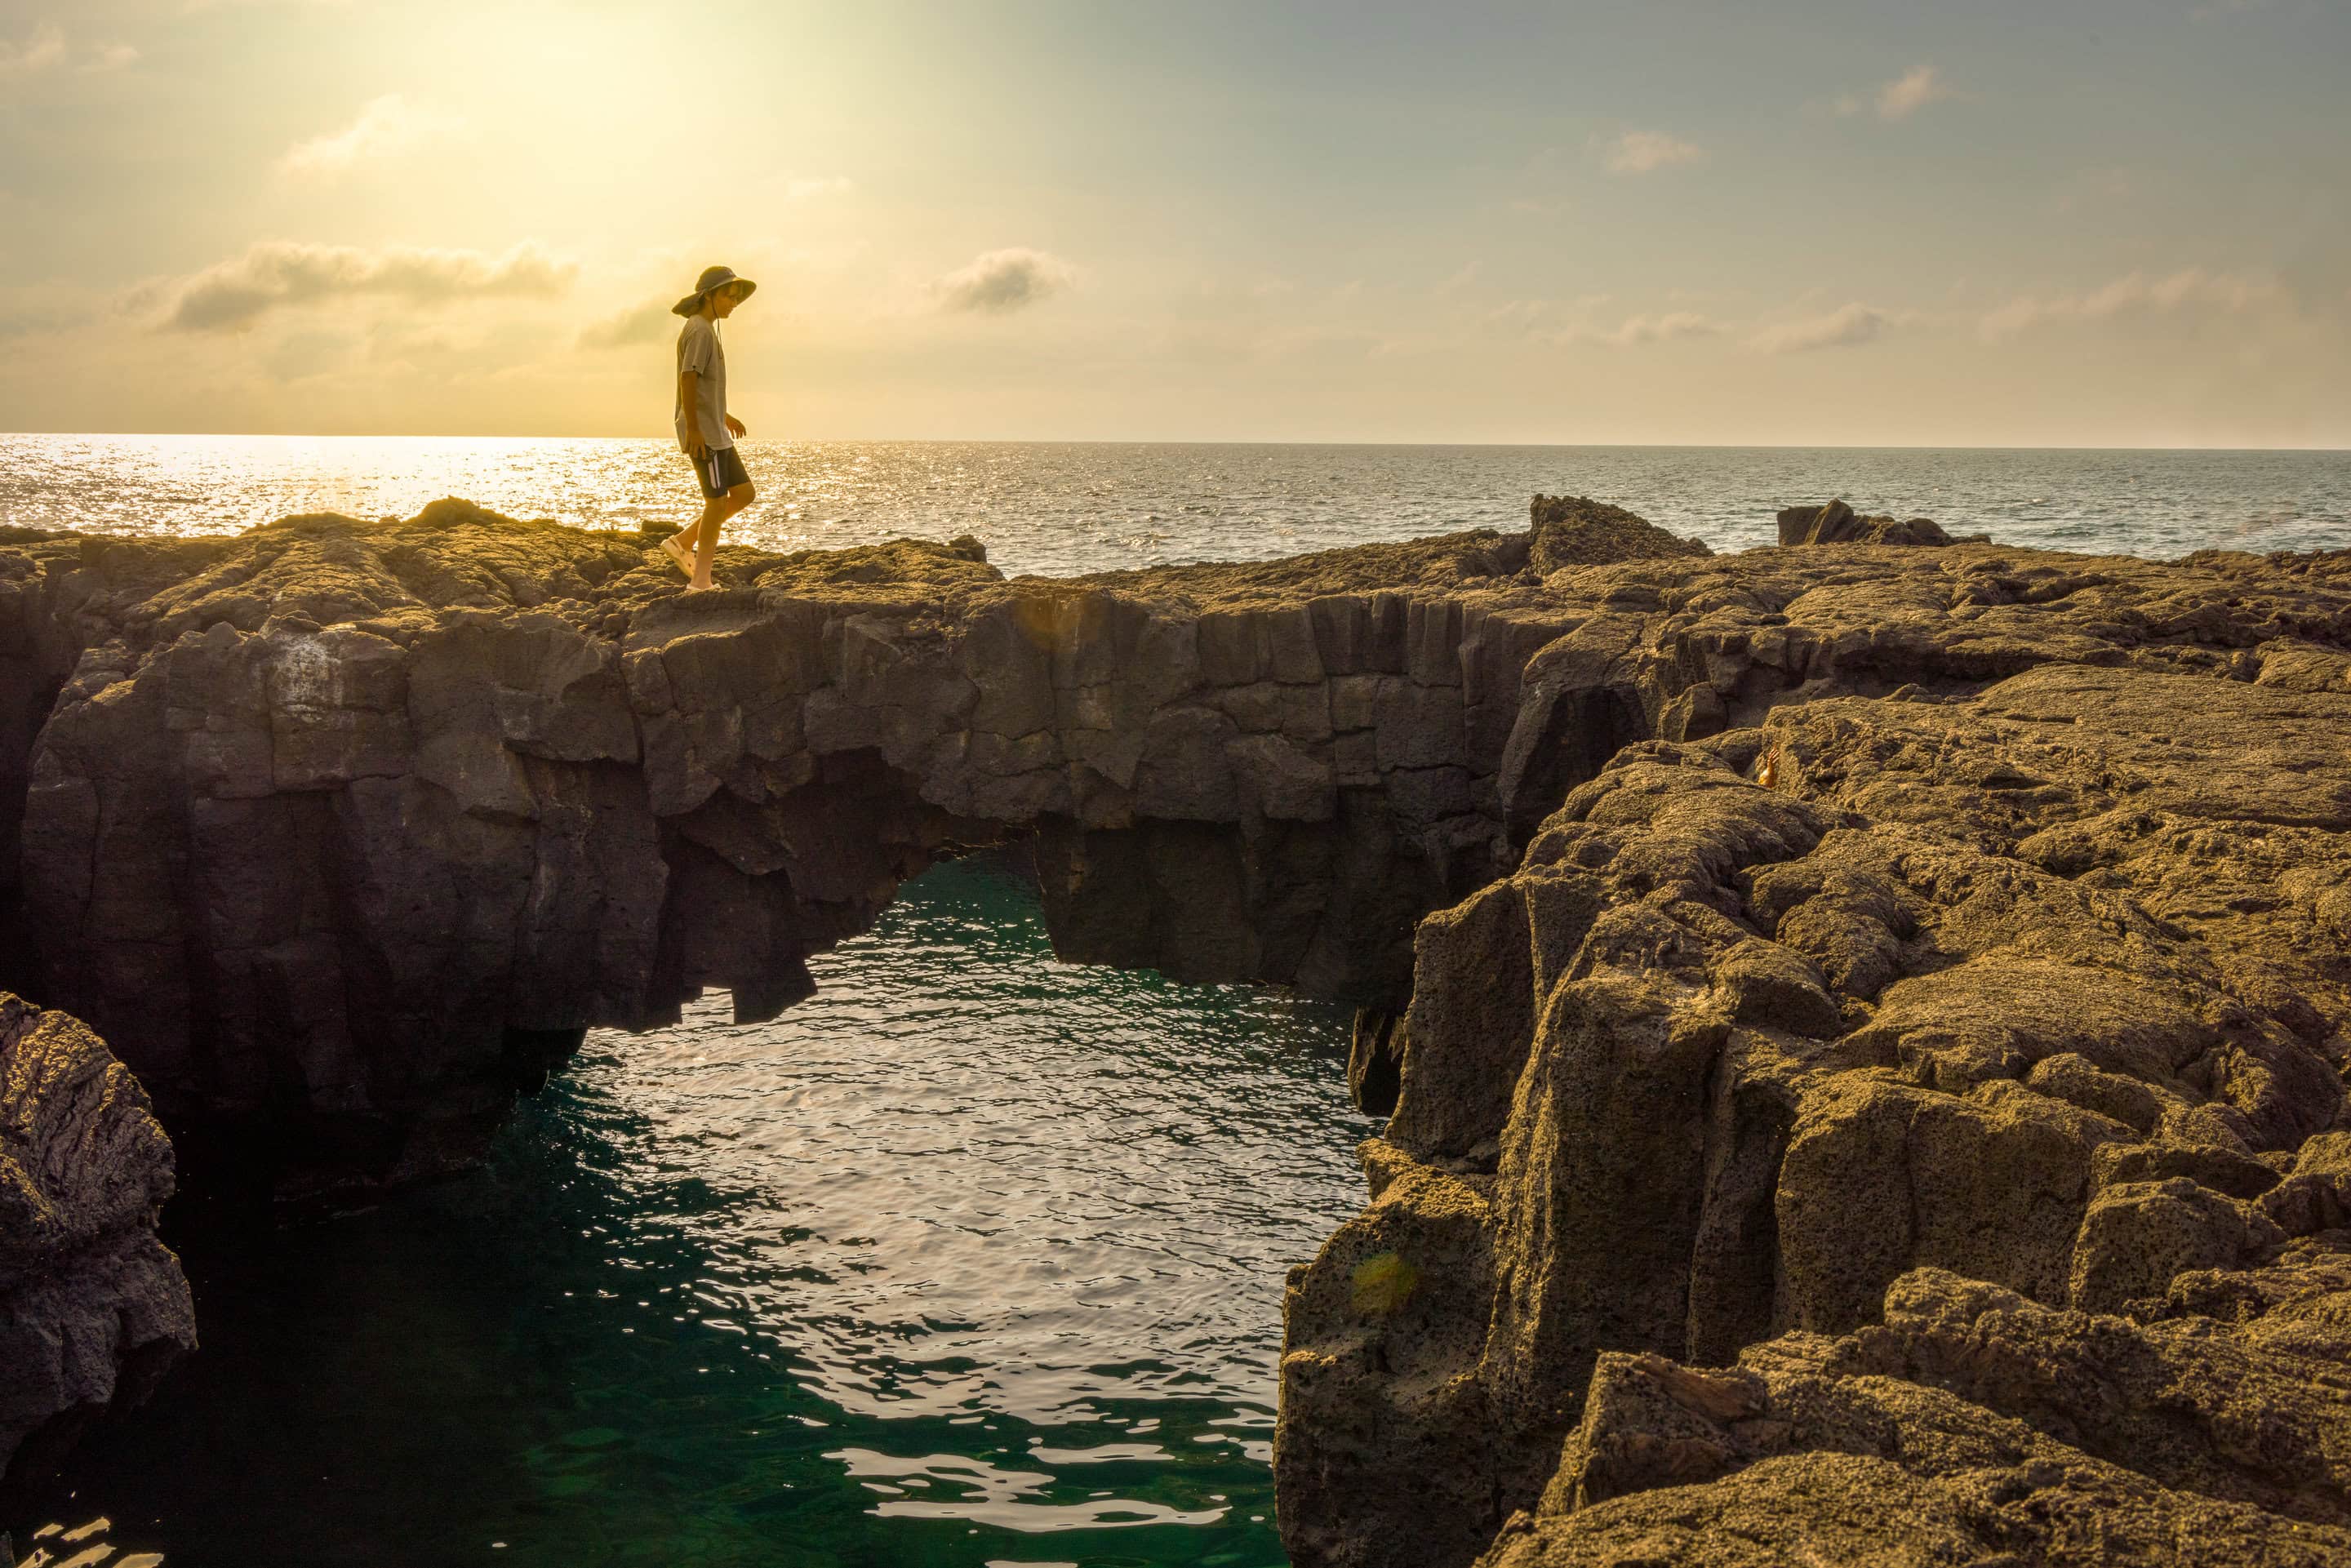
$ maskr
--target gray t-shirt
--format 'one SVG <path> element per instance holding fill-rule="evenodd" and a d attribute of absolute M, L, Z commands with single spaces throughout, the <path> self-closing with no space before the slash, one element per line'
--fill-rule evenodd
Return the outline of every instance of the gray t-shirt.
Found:
<path fill-rule="evenodd" d="M 729 448 L 735 444 L 726 423 L 726 361 L 712 319 L 698 314 L 688 318 L 676 343 L 676 374 L 681 377 L 689 371 L 696 373 L 696 413 L 705 446 L 714 449 Z M 678 406 L 674 420 L 680 450 L 689 451 L 687 411 Z"/>

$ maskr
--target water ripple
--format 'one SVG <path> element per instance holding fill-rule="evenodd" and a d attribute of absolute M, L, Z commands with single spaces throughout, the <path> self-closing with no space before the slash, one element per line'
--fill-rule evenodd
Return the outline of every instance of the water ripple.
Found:
<path fill-rule="evenodd" d="M 261 1234 L 178 1234 L 196 1287 L 206 1346 L 139 1418 L 99 1438 L 71 1478 L 84 1500 L 106 1505 L 126 1546 L 165 1552 L 172 1568 L 252 1567 L 255 1535 L 266 1529 L 291 1564 L 488 1561 L 526 1565 L 1036 1565 L 1023 1541 L 1050 1536 L 1054 1561 L 1277 1564 L 1269 1470 L 1282 1280 L 1361 1199 L 1351 1148 L 1372 1124 L 1344 1109 L 1342 1011 L 1239 988 L 1192 988 L 1052 960 L 1031 887 L 1000 865 L 964 862 L 912 883 L 875 932 L 815 961 L 819 994 L 767 1025 L 738 1027 L 716 997 L 652 1035 L 601 1034 L 507 1132 L 487 1172 L 357 1216 Z"/>

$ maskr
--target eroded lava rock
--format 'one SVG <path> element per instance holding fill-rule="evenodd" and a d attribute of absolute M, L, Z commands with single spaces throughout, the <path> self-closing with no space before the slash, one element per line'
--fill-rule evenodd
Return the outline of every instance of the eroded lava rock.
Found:
<path fill-rule="evenodd" d="M 2334 1562 L 2351 1550 L 2351 1244 L 2345 1077 L 2351 1049 L 2351 694 L 2340 685 L 2349 559 L 2210 558 L 2177 570 L 1957 547 L 1780 599 L 1766 588 L 1790 552 L 1766 552 L 1610 634 L 1614 660 L 1539 654 L 1529 695 L 1590 712 L 1598 689 L 1664 685 L 1658 664 L 1707 673 L 1706 724 L 1624 747 L 1542 823 L 1516 873 L 1423 923 L 1394 1120 L 1365 1154 L 1374 1199 L 1292 1282 L 1278 1463 L 1285 1539 L 1301 1564 Z"/>
<path fill-rule="evenodd" d="M 1859 516 L 1843 500 L 1834 500 L 1823 507 L 1796 507 L 1782 510 L 1777 516 L 1779 544 L 1785 546 L 1851 543 L 1886 545 L 1942 546 L 1954 542 L 1949 535 L 1935 521 L 1921 517 L 1902 521 L 1889 516 Z"/>
<path fill-rule="evenodd" d="M 2351 1171 L 2351 553 L 2155 562 L 2022 550 L 1813 511 L 1798 548 L 1714 558 L 1613 507 L 1539 501 L 1535 528 L 1245 564 L 1007 581 L 972 548 L 907 543 L 788 557 L 723 551 L 720 593 L 688 597 L 642 540 L 509 521 L 452 501 L 404 524 L 305 517 L 211 542 L 22 538 L 0 547 L 0 764 L 26 781 L 19 928 L 42 947 L 39 984 L 104 1027 L 176 1128 L 241 1134 L 280 1166 L 325 1182 L 396 1183 L 470 1159 L 508 1103 L 598 1023 L 645 1027 L 712 985 L 759 1017 L 805 993 L 805 955 L 862 927 L 932 858 L 1012 834 L 1034 841 L 1052 937 L 1065 956 L 1300 987 L 1364 1005 L 1351 1079 L 1394 1117 L 1364 1153 L 1372 1201 L 1290 1282 L 1276 1463 L 1283 1537 L 1303 1568 L 1599 1562 L 2324 1562 L 2345 1550 L 2344 1333 Z"/>
<path fill-rule="evenodd" d="M 1536 572 L 1545 574 L 1566 568 L 1671 556 L 1710 556 L 1712 549 L 1698 538 L 1679 538 L 1624 508 L 1583 497 L 1536 496 L 1531 504 L 1530 564 Z"/>
<path fill-rule="evenodd" d="M 0 1475 L 48 1462 L 99 1412 L 142 1400 L 170 1365 L 196 1343 L 189 1290 L 175 1257 L 155 1238 L 160 1208 L 173 1188 L 173 1152 L 136 1080 L 80 1021 L 0 993 Z"/>

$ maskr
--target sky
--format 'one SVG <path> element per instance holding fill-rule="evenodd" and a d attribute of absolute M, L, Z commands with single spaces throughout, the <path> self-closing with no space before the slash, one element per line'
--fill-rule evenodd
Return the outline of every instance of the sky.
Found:
<path fill-rule="evenodd" d="M 401 0 L 0 0 L 0 430 L 662 436 L 670 425 L 674 301 L 715 261 L 760 284 L 726 329 L 733 408 L 758 437 L 2104 446 L 2351 447 L 2351 0 L 1781 0 L 1774 4 L 1179 4 Z"/>

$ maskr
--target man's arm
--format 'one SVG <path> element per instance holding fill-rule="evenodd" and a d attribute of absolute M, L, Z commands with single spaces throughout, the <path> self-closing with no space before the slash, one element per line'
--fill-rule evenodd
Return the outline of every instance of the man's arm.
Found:
<path fill-rule="evenodd" d="M 698 372 L 689 370 L 680 374 L 679 405 L 685 420 L 688 451 L 698 460 L 703 456 L 705 447 L 705 437 L 700 428 L 696 398 L 698 388 Z"/>

